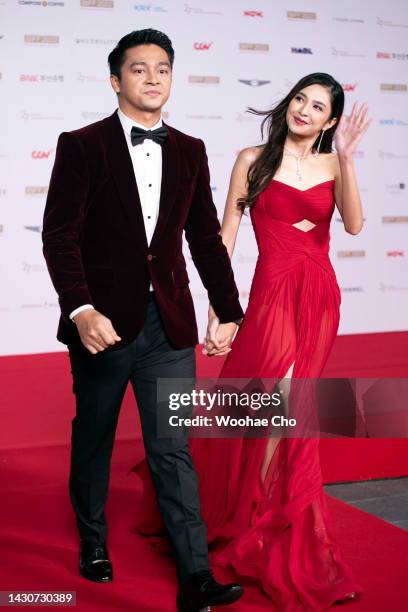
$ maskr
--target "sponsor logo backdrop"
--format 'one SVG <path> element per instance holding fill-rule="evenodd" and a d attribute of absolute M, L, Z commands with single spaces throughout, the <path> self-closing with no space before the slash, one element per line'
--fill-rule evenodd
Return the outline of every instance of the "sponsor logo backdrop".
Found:
<path fill-rule="evenodd" d="M 329 72 L 344 85 L 347 113 L 355 100 L 368 102 L 374 121 L 354 158 L 365 212 L 365 230 L 356 237 L 346 234 L 336 212 L 332 224 L 331 256 L 342 292 L 342 313 L 340 333 L 374 332 L 407 329 L 408 295 L 407 245 L 408 79 L 408 4 L 403 0 L 366 0 L 323 3 L 319 0 L 231 1 L 184 2 L 175 0 L 142 4 L 128 0 L 72 0 L 60 1 L 0 0 L 0 94 L 2 99 L 0 157 L 0 354 L 32 353 L 64 349 L 55 339 L 59 310 L 56 296 L 48 276 L 41 250 L 41 223 L 58 134 L 97 121 L 113 112 L 117 102 L 108 82 L 107 55 L 121 36 L 133 29 L 152 27 L 165 31 L 172 38 L 176 52 L 173 92 L 164 114 L 168 123 L 205 141 L 209 157 L 212 189 L 221 220 L 231 169 L 239 149 L 260 142 L 260 120 L 246 113 L 247 105 L 265 109 L 278 101 L 301 76 L 314 71 Z M 250 219 L 243 218 L 233 261 L 243 307 L 247 303 L 257 252 Z M 206 328 L 207 297 L 185 248 L 201 338 Z"/>

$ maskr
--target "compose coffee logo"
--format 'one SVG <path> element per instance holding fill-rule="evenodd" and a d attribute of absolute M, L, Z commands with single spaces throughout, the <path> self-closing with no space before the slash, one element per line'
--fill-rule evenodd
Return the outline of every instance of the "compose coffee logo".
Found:
<path fill-rule="evenodd" d="M 258 10 L 244 10 L 243 13 L 244 16 L 249 17 L 254 17 L 263 18 L 263 12 Z"/>
<path fill-rule="evenodd" d="M 188 80 L 190 84 L 214 85 L 219 85 L 220 81 L 220 77 L 216 76 L 194 75 L 189 75 Z"/>
<path fill-rule="evenodd" d="M 391 251 L 387 251 L 386 254 L 387 257 L 396 258 L 403 257 L 405 256 L 405 252 L 401 250 L 393 250 Z"/>
<path fill-rule="evenodd" d="M 113 9 L 114 7 L 114 0 L 80 0 L 80 7 L 82 8 L 101 9 L 99 8 L 106 9 Z"/>
<path fill-rule="evenodd" d="M 63 7 L 65 6 L 65 2 L 60 1 L 46 0 L 19 0 L 18 4 L 21 6 L 37 6 L 43 8 L 44 8 L 51 7 L 49 8 L 58 7 Z"/>
<path fill-rule="evenodd" d="M 258 87 L 271 83 L 271 81 L 269 80 L 249 79 L 250 80 L 242 79 L 238 79 L 238 82 L 245 84 L 252 87 Z"/>
<path fill-rule="evenodd" d="M 41 186 L 37 185 L 37 186 L 33 185 L 29 185 L 25 187 L 25 194 L 28 196 L 46 195 L 48 192 L 48 186 Z"/>
<path fill-rule="evenodd" d="M 365 258 L 366 254 L 366 250 L 340 250 L 338 251 L 337 252 L 337 256 L 340 258 L 348 259 L 349 258 Z"/>
<path fill-rule="evenodd" d="M 24 37 L 24 43 L 32 45 L 40 44 L 53 45 L 58 45 L 60 41 L 60 37 L 56 35 L 37 35 L 25 34 Z"/>
<path fill-rule="evenodd" d="M 246 42 L 242 42 L 240 43 L 239 44 L 239 51 L 244 52 L 249 52 L 268 53 L 270 50 L 270 45 L 265 43 L 256 43 Z"/>
<path fill-rule="evenodd" d="M 212 47 L 213 43 L 214 42 L 205 43 L 207 42 L 194 42 L 193 46 L 194 50 L 203 51 L 207 51 Z"/>
<path fill-rule="evenodd" d="M 313 54 L 313 52 L 311 48 L 305 47 L 291 47 L 291 53 L 298 54 L 309 54 L 309 55 Z"/>
<path fill-rule="evenodd" d="M 312 22 L 317 20 L 317 15 L 315 12 L 297 11 L 287 11 L 287 18 L 290 20 L 299 20 Z"/>
<path fill-rule="evenodd" d="M 386 92 L 396 92 L 398 93 L 402 92 L 406 93 L 408 88 L 407 89 L 407 84 L 399 83 L 380 83 L 380 90 Z"/>
<path fill-rule="evenodd" d="M 408 216 L 402 215 L 398 215 L 400 216 L 383 216 L 382 218 L 382 222 L 386 224 L 391 224 L 408 223 Z"/>
<path fill-rule="evenodd" d="M 43 150 L 36 150 L 32 151 L 31 156 L 34 159 L 38 160 L 49 159 L 50 156 L 53 150 L 54 149 L 52 149 L 47 151 Z"/>

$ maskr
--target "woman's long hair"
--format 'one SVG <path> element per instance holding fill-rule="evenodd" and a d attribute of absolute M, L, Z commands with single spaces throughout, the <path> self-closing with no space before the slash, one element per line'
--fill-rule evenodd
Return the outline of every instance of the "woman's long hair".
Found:
<path fill-rule="evenodd" d="M 337 121 L 332 127 L 324 132 L 320 147 L 321 152 L 328 153 L 332 152 L 332 145 L 333 137 L 344 108 L 344 92 L 342 86 L 330 75 L 326 73 L 313 73 L 304 77 L 296 83 L 284 99 L 269 111 L 259 111 L 252 108 L 247 108 L 250 113 L 265 117 L 261 124 L 261 134 L 263 139 L 265 123 L 268 130 L 268 139 L 265 145 L 261 145 L 262 149 L 256 160 L 250 165 L 247 177 L 248 185 L 247 196 L 237 199 L 237 205 L 243 212 L 247 208 L 251 208 L 255 203 L 259 195 L 273 178 L 282 161 L 284 145 L 288 131 L 286 115 L 289 104 L 295 95 L 305 87 L 315 84 L 321 85 L 329 89 L 331 96 L 331 112 L 329 120 L 336 117 Z M 320 133 L 311 149 L 315 151 L 320 137 Z"/>

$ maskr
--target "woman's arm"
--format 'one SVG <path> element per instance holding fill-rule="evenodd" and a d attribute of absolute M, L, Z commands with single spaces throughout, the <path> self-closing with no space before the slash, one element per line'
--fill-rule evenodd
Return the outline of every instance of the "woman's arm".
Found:
<path fill-rule="evenodd" d="M 353 160 L 336 155 L 335 180 L 335 202 L 343 221 L 346 232 L 355 235 L 359 233 L 363 226 L 363 215 L 361 201 L 354 167 Z"/>
<path fill-rule="evenodd" d="M 363 217 L 361 201 L 354 166 L 353 155 L 361 138 L 369 126 L 372 120 L 366 120 L 368 109 L 367 105 L 363 104 L 358 110 L 357 103 L 354 103 L 350 117 L 342 116 L 338 127 L 335 134 L 335 142 L 337 153 L 334 157 L 335 163 L 335 201 L 347 232 L 354 235 L 359 233 L 363 226 Z"/>
<path fill-rule="evenodd" d="M 247 194 L 247 179 L 248 169 L 259 153 L 258 147 L 249 147 L 241 151 L 236 160 L 232 170 L 220 234 L 231 260 L 234 250 L 237 236 L 243 212 L 237 206 L 237 200 Z M 217 317 L 210 303 L 209 308 L 209 320 Z"/>

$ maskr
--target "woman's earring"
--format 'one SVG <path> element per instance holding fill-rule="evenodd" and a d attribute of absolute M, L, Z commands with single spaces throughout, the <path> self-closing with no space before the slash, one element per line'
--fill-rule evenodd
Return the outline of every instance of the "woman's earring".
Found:
<path fill-rule="evenodd" d="M 318 144 L 315 154 L 317 156 L 319 154 L 320 150 L 320 148 L 322 140 L 325 130 L 322 130 L 320 138 Z"/>

